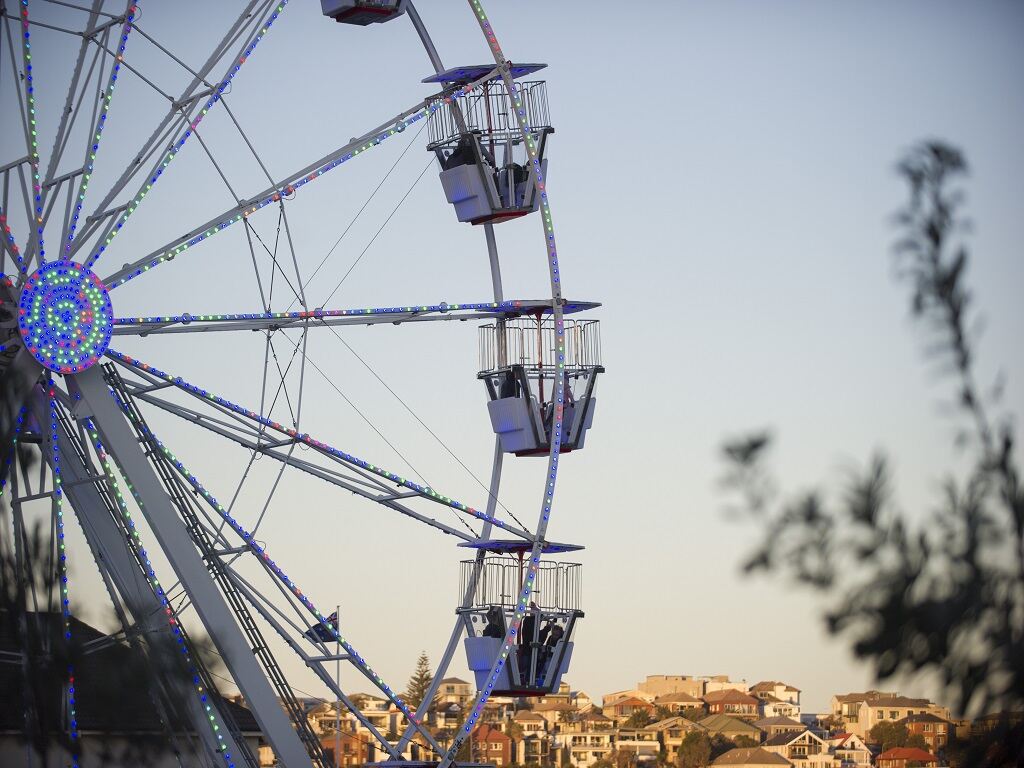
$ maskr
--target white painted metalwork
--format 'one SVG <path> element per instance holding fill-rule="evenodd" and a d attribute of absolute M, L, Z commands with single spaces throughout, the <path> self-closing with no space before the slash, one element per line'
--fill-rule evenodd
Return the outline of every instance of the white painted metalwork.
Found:
<path fill-rule="evenodd" d="M 256 766 L 227 708 L 208 694 L 214 684 L 179 619 L 184 612 L 209 635 L 279 760 L 288 767 L 327 766 L 327 758 L 265 637 L 276 635 L 370 734 L 389 761 L 418 760 L 421 746 L 448 768 L 494 692 L 540 695 L 556 686 L 571 657 L 573 624 L 581 617 L 579 566 L 545 559 L 545 555 L 577 548 L 546 540 L 561 453 L 580 448 L 593 418 L 593 383 L 603 370 L 597 321 L 565 318 L 599 305 L 565 300 L 546 183 L 546 144 L 552 131 L 545 83 L 517 79 L 544 65 L 510 65 L 478 0 L 468 1 L 495 63 L 447 71 L 412 0 L 322 0 L 323 14 L 346 24 L 338 32 L 408 16 L 430 60 L 440 90 L 296 171 L 275 176 L 228 105 L 232 84 L 290 4 L 288 0 L 249 0 L 198 68 L 160 42 L 132 1 L 94 0 L 88 5 L 24 0 L 0 6 L 0 74 L 18 135 L 4 140 L 0 168 L 0 300 L 22 309 L 17 322 L 0 323 L 0 376 L 14 406 L 0 413 L 0 439 L 6 456 L 16 440 L 40 446 L 43 459 L 37 479 L 16 459 L 0 468 L 12 502 L 13 527 L 20 548 L 30 505 L 48 505 L 53 547 L 63 552 L 65 511 L 73 511 L 122 627 L 103 643 L 127 641 L 150 659 L 181 655 L 180 665 L 159 671 L 154 703 L 181 755 L 202 754 L 204 764 Z M 472 505 L 327 442 L 302 414 L 311 329 L 481 319 L 479 376 L 489 392 L 495 447 L 482 505 Z M 370 514 L 387 509 L 477 551 L 462 563 L 457 600 L 454 623 L 424 703 L 414 712 L 378 674 L 342 624 L 330 623 L 256 534 L 286 469 L 306 473 L 359 498 Z M 305 296 L 313 277 L 295 250 L 288 213 L 298 192 L 333 170 L 424 121 L 440 168 L 440 184 L 462 220 L 483 226 L 492 301 L 342 309 L 309 307 Z M 231 226 L 244 230 L 260 291 L 252 313 L 204 314 L 191 307 L 170 315 L 116 316 L 117 288 L 138 277 L 154 285 L 171 262 Z M 265 340 L 260 402 L 254 407 L 234 403 L 176 375 L 106 346 L 121 336 L 257 331 Z M 145 255 L 123 253 L 117 238 L 182 151 L 204 153 L 237 203 Z M 147 414 L 159 412 L 191 423 L 247 451 L 250 460 L 231 502 L 224 505 L 151 426 Z M 509 300 L 503 285 L 495 224 L 535 212 L 542 229 L 551 297 Z M 477 696 L 451 745 L 439 746 L 425 721 L 429 704 L 462 641 L 479 684 Z M 102 142 L 115 103 L 119 79 L 131 77 L 161 96 L 167 107 L 126 160 Z M 214 109 L 226 113 L 265 179 L 255 192 L 236 191 L 229 173 L 200 135 L 200 123 Z M 547 456 L 536 524 L 525 524 L 498 500 L 506 453 Z M 31 42 L 43 33 L 73 41 L 75 54 L 65 93 L 40 88 Z M 407 724 L 396 740 L 375 727 L 339 683 L 343 663 L 403 715 Z M 272 458 L 271 490 L 250 531 L 234 513 L 235 500 L 260 458 Z M 153 47 L 186 73 L 187 85 L 169 92 L 132 62 L 135 45 Z M 36 105 L 61 103 L 48 152 L 41 152 Z M 101 195 L 89 194 L 93 172 L 109 155 L 114 181 Z M 277 239 L 263 241 L 252 222 L 277 217 Z M 273 280 L 292 292 L 285 310 L 271 309 Z M 75 597 L 64 578 L 62 619 L 68 626 Z M 516 438 L 501 428 L 502 418 L 529 420 Z M 159 552 L 171 570 L 159 578 L 148 551 Z M 153 540 L 143 544 L 132 511 L 139 511 Z M 73 689 L 66 690 L 69 731 L 75 736 Z M 287 403 L 288 421 L 270 418 L 277 402 Z M 256 265 L 263 252 L 272 263 L 270 279 Z M 502 636 L 484 632 L 488 614 Z"/>

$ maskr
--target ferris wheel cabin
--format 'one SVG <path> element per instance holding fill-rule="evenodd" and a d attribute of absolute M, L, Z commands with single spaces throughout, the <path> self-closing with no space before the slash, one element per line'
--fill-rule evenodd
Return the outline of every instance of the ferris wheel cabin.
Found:
<path fill-rule="evenodd" d="M 323 15 L 333 18 L 336 22 L 361 26 L 388 21 L 404 13 L 405 9 L 405 0 L 321 0 L 321 4 Z"/>
<path fill-rule="evenodd" d="M 557 691 L 563 675 L 568 671 L 573 651 L 573 635 L 576 622 L 585 615 L 580 609 L 581 567 L 580 563 L 542 562 L 539 566 L 530 604 L 508 657 L 490 694 L 494 696 L 523 697 L 543 696 Z M 490 672 L 501 651 L 503 639 L 512 620 L 526 569 L 523 557 L 529 555 L 530 542 L 517 541 L 483 541 L 460 546 L 484 549 L 491 553 L 481 560 L 468 560 L 461 563 L 460 594 L 467 596 L 466 607 L 458 609 L 466 630 L 465 647 L 468 665 L 474 675 L 478 691 L 485 686 Z M 583 549 L 576 545 L 549 543 L 543 548 L 546 555 Z"/>
<path fill-rule="evenodd" d="M 440 180 L 448 202 L 454 206 L 458 221 L 474 224 L 498 223 L 523 216 L 537 210 L 540 202 L 534 179 L 536 169 L 528 155 L 513 107 L 502 81 L 496 77 L 460 99 L 444 99 L 430 117 L 427 149 L 435 153 L 440 167 Z M 542 177 L 547 177 L 546 138 L 555 131 L 550 125 L 545 81 L 515 81 L 514 87 L 523 106 L 530 136 L 535 146 Z M 456 88 L 484 77 L 494 69 L 490 66 L 482 65 L 448 69 L 422 81 Z M 509 71 L 513 78 L 520 78 L 544 68 L 544 64 L 512 64 Z"/>
<path fill-rule="evenodd" d="M 557 396 L 555 389 L 557 370 L 556 337 L 553 319 L 539 315 L 498 321 L 479 328 L 480 378 L 484 381 L 489 398 L 488 411 L 493 430 L 500 440 L 504 452 L 522 456 L 545 456 L 550 448 Z M 605 370 L 601 363 L 600 321 L 564 319 L 564 354 L 563 415 L 560 452 L 565 453 L 583 448 L 588 430 L 592 426 L 596 404 L 595 388 L 598 374 Z"/>

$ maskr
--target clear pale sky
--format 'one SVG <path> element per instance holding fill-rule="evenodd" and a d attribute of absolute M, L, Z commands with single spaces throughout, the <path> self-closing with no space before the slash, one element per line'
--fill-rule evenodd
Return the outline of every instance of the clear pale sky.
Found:
<path fill-rule="evenodd" d="M 582 2 L 565 0 L 491 0 L 485 5 L 509 58 L 544 62 L 553 124 L 549 184 L 567 296 L 600 302 L 605 364 L 595 424 L 584 451 L 563 459 L 550 538 L 583 544 L 585 619 L 579 627 L 570 683 L 594 696 L 631 686 L 647 674 L 729 674 L 736 680 L 782 679 L 803 689 L 806 710 L 824 709 L 831 694 L 869 686 L 870 674 L 820 628 L 821 603 L 781 582 L 745 579 L 737 572 L 753 532 L 725 518 L 718 450 L 725 437 L 768 426 L 779 437 L 774 465 L 787 488 L 838 487 L 844 471 L 883 447 L 894 460 L 900 504 L 914 517 L 936 505 L 943 472 L 962 466 L 942 404 L 949 392 L 923 358 L 921 333 L 909 321 L 905 288 L 893 283 L 891 215 L 905 197 L 892 166 L 903 151 L 922 138 L 941 137 L 963 148 L 973 169 L 966 188 L 973 221 L 971 283 L 987 324 L 980 345 L 983 378 L 1007 373 L 1006 405 L 1020 415 L 1024 406 L 1023 305 L 1024 181 L 1024 9 L 1019 2 Z M 438 659 L 455 615 L 459 551 L 450 540 L 288 470 L 259 532 L 273 555 L 320 607 L 341 603 L 345 633 L 394 687 L 401 690 L 421 649 Z M 228 101 L 274 176 L 297 169 L 426 96 L 429 64 L 407 20 L 361 29 L 326 21 L 313 0 L 293 0 L 234 82 Z M 490 300 L 484 233 L 456 222 L 431 167 L 330 303 L 334 307 Z M 489 471 L 491 441 L 482 386 L 476 380 L 476 331 L 468 323 L 346 329 L 343 337 L 481 478 Z M 243 231 L 237 226 L 112 294 L 116 315 L 257 311 L 260 303 Z M 309 356 L 434 486 L 482 507 L 485 495 L 329 332 L 310 334 Z M 97 268 L 101 276 L 229 207 L 233 201 L 195 143 L 186 147 Z M 263 344 L 256 334 L 115 340 L 115 347 L 247 405 L 258 406 Z M 300 268 L 308 276 L 407 143 L 402 136 L 303 188 L 289 214 Z M 397 471 L 410 471 L 319 374 L 307 373 L 302 428 L 332 444 Z M 423 133 L 309 288 L 313 307 L 326 297 L 428 162 Z M 195 66 L 222 32 L 232 3 L 144 3 L 140 26 Z M 153 415 L 153 426 L 220 498 L 230 498 L 248 457 L 189 427 Z M 497 227 L 508 298 L 542 297 L 547 283 L 537 216 Z M 446 65 L 487 62 L 488 52 L 465 2 L 421 0 L 420 8 Z M 161 100 L 126 76 L 115 96 L 100 158 L 126 158 L 162 111 Z M 259 191 L 261 176 L 216 109 L 203 124 L 203 135 L 242 197 Z M 45 88 L 46 76 L 63 74 L 71 53 L 64 39 L 40 31 L 34 41 L 41 123 L 60 109 L 65 91 Z M 500 497 L 526 523 L 535 522 L 544 474 L 541 461 L 514 459 Z M 81 546 L 72 554 L 72 596 L 88 618 L 101 619 L 100 587 L 88 554 Z M 260 461 L 237 507 L 242 521 L 253 524 L 278 468 Z M 184 81 L 146 42 L 132 39 L 126 56 L 173 91 Z M 322 694 L 309 673 L 285 659 L 299 689 Z M 277 217 L 268 210 L 253 220 L 262 237 L 273 240 Z M 95 201 L 114 175 L 109 166 L 94 180 Z M 18 151 L 4 119 L 4 159 Z M 906 693 L 928 693 L 921 681 L 898 686 Z M 273 308 L 288 306 L 280 288 Z"/>

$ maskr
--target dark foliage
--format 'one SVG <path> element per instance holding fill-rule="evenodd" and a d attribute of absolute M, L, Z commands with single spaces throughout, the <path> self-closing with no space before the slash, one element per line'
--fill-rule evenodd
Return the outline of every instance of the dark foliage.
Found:
<path fill-rule="evenodd" d="M 71 739 L 66 727 L 63 706 L 65 688 L 69 682 L 73 665 L 81 656 L 81 649 L 74 639 L 67 638 L 60 622 L 44 620 L 52 614 L 25 611 L 32 594 L 42 596 L 59 594 L 58 580 L 54 569 L 34 566 L 52 560 L 52 554 L 38 526 L 31 531 L 22 533 L 23 544 L 20 555 L 13 545 L 5 516 L 0 537 L 0 636 L 21 655 L 19 682 L 24 709 L 24 739 L 44 761 L 52 748 L 79 756 L 79 743 Z"/>
<path fill-rule="evenodd" d="M 782 497 L 764 463 L 771 439 L 765 431 L 726 445 L 727 485 L 740 494 L 742 511 L 763 529 L 763 540 L 745 563 L 746 572 L 776 572 L 812 588 L 828 592 L 833 609 L 824 617 L 830 632 L 850 638 L 855 655 L 870 662 L 878 679 L 926 673 L 938 681 L 952 710 L 971 714 L 1024 709 L 1024 503 L 1012 421 L 999 404 L 1000 385 L 985 394 L 976 382 L 973 298 L 965 280 L 970 255 L 963 241 L 965 223 L 959 216 L 964 196 L 952 185 L 968 171 L 963 155 L 955 149 L 934 141 L 912 149 L 897 167 L 909 187 L 909 202 L 896 218 L 901 231 L 895 250 L 899 277 L 911 287 L 911 311 L 927 333 L 927 347 L 940 375 L 953 383 L 956 443 L 964 448 L 971 465 L 962 478 L 947 474 L 936 510 L 912 517 L 895 508 L 889 464 L 881 453 L 850 478 L 839 501 L 830 501 L 820 489 L 792 498 Z M 965 764 L 1024 764 L 1024 750 L 996 752 L 989 745 L 1022 744 L 1021 725 L 1007 728 L 965 757 Z"/>

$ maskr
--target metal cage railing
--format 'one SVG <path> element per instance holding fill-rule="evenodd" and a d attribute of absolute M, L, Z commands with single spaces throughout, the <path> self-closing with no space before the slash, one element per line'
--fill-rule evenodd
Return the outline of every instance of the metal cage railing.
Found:
<path fill-rule="evenodd" d="M 500 606 L 514 610 L 520 589 L 521 580 L 526 572 L 526 565 L 516 559 L 507 557 L 486 557 L 480 565 L 475 560 L 461 561 L 460 589 L 458 599 L 462 600 L 470 586 L 477 568 L 480 568 L 468 607 Z M 559 611 L 571 611 L 580 610 L 581 600 L 581 563 L 543 562 L 539 564 L 531 600 L 542 610 Z"/>
<path fill-rule="evenodd" d="M 463 98 L 445 103 L 430 116 L 428 124 L 428 149 L 434 149 L 457 141 L 462 134 L 455 110 L 461 111 L 467 130 L 481 132 L 488 140 L 517 143 L 522 139 L 512 104 L 501 81 L 493 81 Z M 545 81 L 527 82 L 515 82 L 514 87 L 526 111 L 526 121 L 533 133 L 551 128 Z"/>
<path fill-rule="evenodd" d="M 503 330 L 496 322 L 479 328 L 479 356 L 480 374 L 506 369 L 514 365 L 522 365 L 529 371 L 553 372 L 556 364 L 556 338 L 554 321 L 549 319 L 519 318 L 505 321 Z M 565 368 L 567 372 L 586 371 L 602 367 L 600 329 L 599 320 L 581 320 L 565 319 L 564 323 L 565 353 Z"/>

